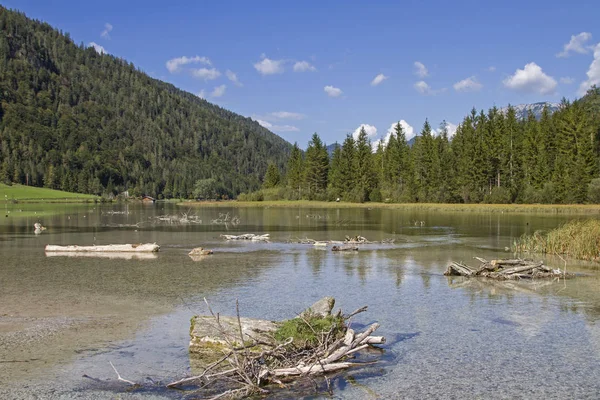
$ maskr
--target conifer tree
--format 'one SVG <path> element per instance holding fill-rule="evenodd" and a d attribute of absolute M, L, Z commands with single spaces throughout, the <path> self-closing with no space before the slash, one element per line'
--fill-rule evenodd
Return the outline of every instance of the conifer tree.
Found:
<path fill-rule="evenodd" d="M 294 143 L 287 166 L 287 173 L 286 177 L 287 181 L 287 187 L 293 190 L 297 194 L 297 198 L 301 198 L 301 189 L 303 181 L 303 175 L 304 165 L 302 153 L 297 144 L 298 143 Z"/>
<path fill-rule="evenodd" d="M 365 130 L 362 126 L 356 141 L 356 147 L 355 170 L 358 177 L 357 184 L 356 200 L 361 202 L 368 200 L 372 190 L 377 186 L 376 175 L 373 165 L 373 156 L 371 143 Z"/>
<path fill-rule="evenodd" d="M 306 155 L 304 173 L 304 185 L 308 192 L 309 200 L 320 193 L 324 193 L 327 186 L 328 171 L 329 165 L 329 159 L 326 147 L 321 140 L 317 133 L 314 133 L 306 151 Z"/>
<path fill-rule="evenodd" d="M 281 180 L 281 176 L 278 167 L 273 163 L 269 163 L 264 179 L 263 184 L 263 188 L 267 189 L 272 188 L 278 186 Z"/>

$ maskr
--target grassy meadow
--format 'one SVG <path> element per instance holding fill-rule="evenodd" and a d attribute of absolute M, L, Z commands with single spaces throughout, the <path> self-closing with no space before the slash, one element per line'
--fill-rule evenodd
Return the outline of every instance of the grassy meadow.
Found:
<path fill-rule="evenodd" d="M 45 188 L 34 187 L 16 184 L 8 185 L 0 183 L 0 202 L 20 202 L 63 202 L 67 203 L 74 202 L 92 202 L 100 199 L 98 196 L 76 193 L 62 191 Z"/>

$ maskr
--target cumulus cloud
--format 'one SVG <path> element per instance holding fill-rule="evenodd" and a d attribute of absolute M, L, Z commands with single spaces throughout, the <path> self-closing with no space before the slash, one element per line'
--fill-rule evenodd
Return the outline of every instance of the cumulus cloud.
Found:
<path fill-rule="evenodd" d="M 420 93 L 425 95 L 432 94 L 432 91 L 430 86 L 424 81 L 420 81 L 414 84 L 414 88 Z"/>
<path fill-rule="evenodd" d="M 181 66 L 189 64 L 194 64 L 198 63 L 206 65 L 212 65 L 210 60 L 206 57 L 202 57 L 198 56 L 191 57 L 181 56 L 183 57 L 174 58 L 166 62 L 166 67 L 170 73 L 174 73 L 180 70 Z"/>
<path fill-rule="evenodd" d="M 230 70 L 227 70 L 226 73 L 227 78 L 237 86 L 243 86 L 243 85 L 239 80 L 236 74 Z"/>
<path fill-rule="evenodd" d="M 294 72 L 305 72 L 309 71 L 310 72 L 315 72 L 317 68 L 313 66 L 313 65 L 306 61 L 299 61 L 294 64 L 293 69 Z"/>
<path fill-rule="evenodd" d="M 216 97 L 214 98 L 222 97 L 225 93 L 226 89 L 226 85 L 223 84 L 214 88 L 214 89 L 211 93 L 211 97 Z"/>
<path fill-rule="evenodd" d="M 204 89 L 202 89 L 197 95 L 198 97 L 202 99 L 206 99 L 206 93 Z"/>
<path fill-rule="evenodd" d="M 284 60 L 275 60 L 267 58 L 265 54 L 263 54 L 260 61 L 254 64 L 254 67 L 260 74 L 265 75 L 280 74 L 284 72 Z"/>
<path fill-rule="evenodd" d="M 364 128 L 368 138 L 372 138 L 376 136 L 377 134 L 377 128 L 374 126 L 367 124 L 361 124 L 353 133 L 352 135 L 355 140 L 357 140 L 359 135 L 362 128 Z"/>
<path fill-rule="evenodd" d="M 257 119 L 256 122 L 257 122 L 262 126 L 265 128 L 270 129 L 274 126 L 273 125 L 267 121 L 259 119 Z"/>
<path fill-rule="evenodd" d="M 296 132 L 300 130 L 296 127 L 291 125 L 275 125 L 267 121 L 259 119 L 255 120 L 262 126 L 272 131 L 277 132 Z"/>
<path fill-rule="evenodd" d="M 414 70 L 415 75 L 421 78 L 427 77 L 429 75 L 428 70 L 422 62 L 416 61 L 414 64 L 415 72 Z"/>
<path fill-rule="evenodd" d="M 390 77 L 386 76 L 382 73 L 379 73 L 371 82 L 371 86 L 376 86 L 380 84 L 385 80 L 389 78 Z"/>
<path fill-rule="evenodd" d="M 105 48 L 102 46 L 94 42 L 90 42 L 88 45 L 88 47 L 93 47 L 97 53 L 101 54 L 105 54 L 106 52 Z"/>
<path fill-rule="evenodd" d="M 572 77 L 568 77 L 562 77 L 559 79 L 560 83 L 565 84 L 570 84 L 574 83 L 574 79 Z"/>
<path fill-rule="evenodd" d="M 202 79 L 206 81 L 211 80 L 218 78 L 221 74 L 217 69 L 213 68 L 209 69 L 205 68 L 201 68 L 197 69 L 193 69 L 192 71 L 192 75 L 197 78 Z"/>
<path fill-rule="evenodd" d="M 586 74 L 587 74 L 588 79 L 581 83 L 579 90 L 579 95 L 584 95 L 589 88 L 594 85 L 600 86 L 600 42 L 595 47 L 593 55 L 594 55 L 594 59 L 591 64 Z"/>
<path fill-rule="evenodd" d="M 101 37 L 105 38 L 106 39 L 110 39 L 110 33 L 113 29 L 113 26 L 109 23 L 105 23 L 104 27 L 106 28 L 101 32 Z"/>
<path fill-rule="evenodd" d="M 524 69 L 517 69 L 514 75 L 510 76 L 503 81 L 504 86 L 513 90 L 528 93 L 535 93 L 544 95 L 553 93 L 557 85 L 556 80 L 543 72 L 542 68 L 535 63 L 532 62 L 525 65 Z"/>
<path fill-rule="evenodd" d="M 456 133 L 457 127 L 458 126 L 454 124 L 449 122 L 446 122 L 446 126 L 448 137 L 448 138 L 452 138 Z M 433 129 L 432 131 L 433 135 L 437 136 L 441 134 L 442 130 L 443 129 L 439 128 L 437 129 Z"/>
<path fill-rule="evenodd" d="M 338 97 L 343 93 L 341 89 L 329 85 L 324 87 L 324 91 L 326 92 L 329 97 Z"/>
<path fill-rule="evenodd" d="M 483 86 L 477 79 L 475 76 L 472 76 L 457 82 L 453 85 L 454 89 L 459 92 L 467 92 L 480 91 Z"/>
<path fill-rule="evenodd" d="M 574 53 L 585 54 L 590 52 L 591 47 L 585 44 L 592 38 L 592 34 L 588 32 L 582 32 L 577 35 L 572 35 L 569 42 L 563 46 L 563 51 L 555 55 L 558 57 L 569 57 L 570 53 Z"/>
<path fill-rule="evenodd" d="M 491 66 L 487 68 L 487 71 L 490 72 L 494 72 L 496 71 L 496 67 L 495 66 Z"/>

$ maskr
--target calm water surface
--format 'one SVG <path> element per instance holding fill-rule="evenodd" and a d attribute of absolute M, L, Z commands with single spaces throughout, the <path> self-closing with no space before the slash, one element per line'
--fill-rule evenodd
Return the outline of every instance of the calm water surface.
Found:
<path fill-rule="evenodd" d="M 475 255 L 489 259 L 510 256 L 505 250 L 521 233 L 553 228 L 567 220 L 561 216 L 419 212 L 396 210 L 342 209 L 187 208 L 161 204 L 65 207 L 59 215 L 40 218 L 48 230 L 37 236 L 32 233 L 37 216 L 16 218 L 23 206 L 16 204 L 0 224 L 0 398 L 181 398 L 183 393 L 162 390 L 151 382 L 168 382 L 191 373 L 187 350 L 190 316 L 207 312 L 203 297 L 221 314 L 235 314 L 235 298 L 244 316 L 277 320 L 291 317 L 325 295 L 336 297 L 336 306 L 348 312 L 367 304 L 370 311 L 358 316 L 355 324 L 381 323 L 378 333 L 389 338 L 379 364 L 333 377 L 333 398 L 598 398 L 600 394 L 600 275 L 588 265 L 568 261 L 567 269 L 586 274 L 568 282 L 495 283 L 444 277 L 442 273 L 451 260 L 470 262 Z M 44 245 L 132 243 L 157 242 L 162 251 L 145 259 L 45 256 Z M 394 238 L 394 245 L 365 245 L 356 254 L 342 254 L 288 242 L 305 237 L 320 240 L 337 240 L 359 234 L 373 241 Z M 271 233 L 272 243 L 226 242 L 219 237 L 222 233 Z M 109 363 L 113 363 L 124 378 L 147 384 L 144 389 L 130 393 L 117 379 Z M 193 261 L 186 253 L 198 246 L 214 249 L 216 255 Z M 188 213 L 194 223 L 160 221 L 156 216 Z M 41 212 L 44 206 L 31 204 L 24 212 Z M 548 264 L 564 268 L 562 259 L 547 259 Z M 319 397 L 309 389 L 301 395 Z"/>

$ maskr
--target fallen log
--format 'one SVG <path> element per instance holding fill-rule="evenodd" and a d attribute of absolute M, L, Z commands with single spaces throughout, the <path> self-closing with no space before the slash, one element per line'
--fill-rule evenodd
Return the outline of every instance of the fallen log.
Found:
<path fill-rule="evenodd" d="M 72 245 L 63 246 L 59 245 L 48 245 L 44 248 L 46 252 L 120 252 L 124 253 L 133 252 L 150 253 L 159 251 L 160 246 L 155 243 L 148 243 L 146 244 L 121 244 L 99 245 L 86 246 Z"/>
<path fill-rule="evenodd" d="M 496 260 L 488 261 L 482 258 L 474 257 L 482 264 L 477 268 L 473 268 L 461 263 L 453 262 L 443 274 L 447 276 L 465 276 L 467 277 L 478 276 L 501 280 L 514 279 L 553 278 L 570 278 L 575 275 L 563 272 L 559 269 L 553 269 L 544 265 L 542 261 L 537 262 L 530 260 L 518 259 Z"/>
<path fill-rule="evenodd" d="M 358 246 L 339 246 L 335 245 L 332 247 L 332 251 L 335 252 L 358 251 Z"/>

